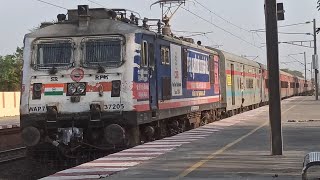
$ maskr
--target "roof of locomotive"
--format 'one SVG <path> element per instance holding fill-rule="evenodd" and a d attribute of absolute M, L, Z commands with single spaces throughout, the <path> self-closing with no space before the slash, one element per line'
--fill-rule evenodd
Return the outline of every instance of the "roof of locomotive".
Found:
<path fill-rule="evenodd" d="M 87 28 L 80 28 L 78 25 L 78 21 L 71 21 L 63 23 L 58 23 L 41 28 L 30 33 L 25 36 L 30 37 L 36 38 L 41 37 L 59 37 L 89 36 L 97 35 L 114 34 L 123 34 L 136 33 L 155 34 L 154 32 L 146 30 L 135 25 L 116 20 L 108 19 L 91 19 Z"/>

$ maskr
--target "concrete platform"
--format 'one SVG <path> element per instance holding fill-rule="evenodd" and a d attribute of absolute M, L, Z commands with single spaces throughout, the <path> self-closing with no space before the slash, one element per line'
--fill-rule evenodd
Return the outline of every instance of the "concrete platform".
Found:
<path fill-rule="evenodd" d="M 0 117 L 0 129 L 11 128 L 13 126 L 20 126 L 20 116 L 12 116 L 10 117 Z"/>
<path fill-rule="evenodd" d="M 305 154 L 311 151 L 320 151 L 320 102 L 313 101 L 314 97 L 293 97 L 282 102 L 283 137 L 284 145 L 284 156 L 270 156 L 270 139 L 268 113 L 268 106 L 263 107 L 247 112 L 180 134 L 176 136 L 152 142 L 93 161 L 68 170 L 63 171 L 44 179 L 96 179 L 105 177 L 107 179 L 242 179 L 301 179 L 302 162 Z M 319 175 L 320 169 L 314 169 L 312 175 L 315 176 Z"/>

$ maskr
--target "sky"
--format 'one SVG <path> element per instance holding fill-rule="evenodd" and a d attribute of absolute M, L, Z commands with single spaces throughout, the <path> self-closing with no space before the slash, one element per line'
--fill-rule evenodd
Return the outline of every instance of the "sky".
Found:
<path fill-rule="evenodd" d="M 204 35 L 194 36 L 195 41 L 201 40 L 203 45 L 217 46 L 221 49 L 235 54 L 245 56 L 250 59 L 266 64 L 265 32 L 261 32 L 257 33 L 250 30 L 265 29 L 264 6 L 264 0 L 188 0 L 185 6 L 174 15 L 171 21 L 171 27 L 175 34 L 179 36 L 195 35 L 191 32 L 211 32 Z M 4 55 L 14 53 L 17 46 L 23 46 L 23 37 L 42 22 L 47 21 L 54 21 L 58 13 L 66 13 L 66 9 L 76 9 L 78 4 L 87 4 L 91 8 L 97 7 L 116 8 L 124 8 L 133 10 L 140 13 L 141 17 L 156 18 L 161 18 L 161 11 L 158 4 L 150 8 L 150 5 L 157 0 L 118 0 L 114 1 L 110 0 L 41 0 L 63 7 L 59 8 L 36 0 L 14 0 L 6 1 L 2 0 L 3 3 L 0 7 L 0 45 L 0 55 Z M 316 19 L 320 28 L 320 13 L 316 10 L 317 0 L 277 0 L 284 3 L 285 15 L 285 20 L 277 22 L 279 26 L 302 23 Z M 304 67 L 288 56 L 290 54 L 296 54 L 306 52 L 307 56 L 307 62 L 311 62 L 311 57 L 314 49 L 284 44 L 279 44 L 280 56 L 280 68 L 287 68 L 304 72 Z M 313 25 L 311 23 L 294 26 L 279 27 L 279 32 L 292 33 L 313 33 Z M 279 41 L 299 41 L 312 40 L 313 36 L 307 35 L 285 34 L 279 34 Z M 291 56 L 302 62 L 303 62 L 303 54 Z M 311 76 L 309 70 L 307 74 L 307 77 Z M 189 31 L 184 33 L 176 31 Z M 310 64 L 307 68 L 310 69 Z M 304 44 L 309 46 L 311 44 Z"/>

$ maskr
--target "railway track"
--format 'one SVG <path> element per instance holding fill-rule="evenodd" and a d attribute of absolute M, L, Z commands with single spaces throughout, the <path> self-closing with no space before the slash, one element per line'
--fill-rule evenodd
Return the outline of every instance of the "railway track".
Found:
<path fill-rule="evenodd" d="M 0 164 L 1 164 L 17 160 L 22 159 L 26 157 L 26 147 L 23 147 L 22 144 L 20 136 L 20 127 L 18 126 L 12 126 L 9 128 L 4 128 L 0 129 L 0 144 L 1 142 L 0 151 Z"/>
<path fill-rule="evenodd" d="M 20 133 L 20 127 L 18 126 L 13 126 L 10 128 L 6 128 L 0 129 L 0 135 L 7 135 L 16 134 Z"/>
<path fill-rule="evenodd" d="M 13 161 L 22 159 L 26 157 L 26 147 L 18 147 L 20 148 L 11 149 L 3 151 L 0 151 L 0 164 L 1 164 Z"/>

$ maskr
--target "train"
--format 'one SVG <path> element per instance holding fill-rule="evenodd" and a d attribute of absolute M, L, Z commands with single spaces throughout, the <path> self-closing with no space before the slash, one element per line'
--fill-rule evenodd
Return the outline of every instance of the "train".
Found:
<path fill-rule="evenodd" d="M 268 71 L 265 65 L 215 48 L 204 46 L 200 42 L 194 43 L 193 39 L 181 37 L 177 37 L 172 34 L 168 25 L 161 25 L 161 21 L 156 21 L 157 32 L 151 30 L 151 20 L 143 19 L 143 25 L 139 27 L 139 18 L 123 9 L 90 8 L 86 5 L 79 5 L 77 9 L 68 9 L 68 16 L 59 13 L 56 23 L 42 23 L 40 28 L 26 35 L 24 39 L 22 88 L 21 93 L 20 120 L 23 141 L 31 150 L 43 146 L 49 146 L 60 150 L 66 154 L 87 148 L 128 147 L 172 135 L 252 109 L 257 108 L 268 103 Z M 311 82 L 281 71 L 281 98 L 311 93 L 313 89 Z"/>

